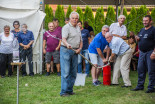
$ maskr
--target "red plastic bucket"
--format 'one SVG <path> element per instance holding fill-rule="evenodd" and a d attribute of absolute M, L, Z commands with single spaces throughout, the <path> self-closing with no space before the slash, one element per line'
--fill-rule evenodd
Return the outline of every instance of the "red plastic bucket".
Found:
<path fill-rule="evenodd" d="M 103 85 L 110 85 L 111 83 L 111 67 L 112 66 L 108 65 L 104 67 L 103 68 Z"/>

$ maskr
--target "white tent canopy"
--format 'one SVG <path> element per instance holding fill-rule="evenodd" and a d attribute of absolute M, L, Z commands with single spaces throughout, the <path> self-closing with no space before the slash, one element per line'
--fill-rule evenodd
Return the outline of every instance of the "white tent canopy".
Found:
<path fill-rule="evenodd" d="M 11 28 L 12 31 L 13 27 L 13 21 L 17 20 L 22 24 L 24 23 L 28 25 L 28 30 L 31 30 L 33 32 L 35 40 L 33 46 L 33 55 L 34 69 L 34 73 L 41 73 L 42 71 L 42 37 L 43 29 L 40 27 L 42 27 L 42 23 L 45 16 L 45 15 L 46 14 L 39 10 L 40 4 L 40 0 L 1 0 L 0 3 L 0 32 L 2 32 L 5 25 L 9 25 Z M 27 68 L 27 72 L 29 73 L 28 70 L 28 66 Z"/>

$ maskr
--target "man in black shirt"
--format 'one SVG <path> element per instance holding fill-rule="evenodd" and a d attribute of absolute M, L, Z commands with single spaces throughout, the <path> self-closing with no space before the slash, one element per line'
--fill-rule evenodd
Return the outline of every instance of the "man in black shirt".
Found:
<path fill-rule="evenodd" d="M 146 72 L 148 72 L 145 70 L 148 70 L 149 79 L 148 90 L 147 89 L 146 93 L 150 93 L 155 92 L 155 87 L 154 89 L 155 83 L 155 60 L 152 58 L 155 57 L 155 27 L 152 26 L 151 23 L 152 25 L 152 20 L 150 15 L 146 15 L 143 19 L 143 24 L 145 28 L 142 28 L 139 34 L 136 38 L 139 42 L 139 46 L 140 54 L 138 62 L 138 84 L 136 88 L 134 89 L 132 89 L 132 91 L 136 91 L 143 90 L 144 88 L 144 84 L 146 76 Z"/>

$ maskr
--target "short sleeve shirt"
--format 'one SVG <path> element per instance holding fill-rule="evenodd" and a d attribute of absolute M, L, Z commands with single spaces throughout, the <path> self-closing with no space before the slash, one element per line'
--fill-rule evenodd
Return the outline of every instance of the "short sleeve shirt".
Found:
<path fill-rule="evenodd" d="M 110 33 L 113 34 L 119 35 L 122 36 L 127 36 L 127 30 L 125 25 L 120 26 L 118 22 L 116 23 L 112 23 L 110 26 Z"/>
<path fill-rule="evenodd" d="M 82 50 L 84 50 L 88 49 L 89 44 L 88 39 L 90 36 L 89 31 L 87 29 L 83 29 L 81 32 L 82 37 L 83 41 L 83 46 Z"/>
<path fill-rule="evenodd" d="M 0 53 L 6 54 L 10 54 L 13 53 L 13 47 L 14 35 L 15 34 L 11 33 L 10 34 L 7 38 L 4 33 L 3 31 L 0 35 L 0 43 L 1 41 L 0 48 Z"/>
<path fill-rule="evenodd" d="M 91 26 L 88 26 L 88 28 L 84 27 L 85 30 L 86 28 L 89 32 L 93 31 L 93 28 Z"/>
<path fill-rule="evenodd" d="M 62 38 L 61 34 L 61 30 L 56 30 L 52 32 L 48 31 L 47 33 L 47 31 L 44 33 L 43 40 L 46 40 L 46 46 L 47 44 L 46 50 L 47 52 L 51 52 L 55 51 L 56 48 L 59 44 L 59 40 L 57 39 L 56 38 L 58 38 L 61 39 Z M 54 37 L 55 37 L 56 37 L 55 39 Z M 49 33 L 49 34 L 48 35 L 48 33 Z"/>
<path fill-rule="evenodd" d="M 125 53 L 130 47 L 122 38 L 117 37 L 113 37 L 110 43 L 109 44 L 110 49 L 111 47 L 112 53 L 113 53 L 117 55 L 121 55 Z"/>
<path fill-rule="evenodd" d="M 140 51 L 145 52 L 152 50 L 155 48 L 155 27 L 151 26 L 153 27 L 151 27 L 147 30 L 146 31 L 143 27 L 139 33 L 140 40 L 138 44 L 139 46 Z"/>
<path fill-rule="evenodd" d="M 64 38 L 68 41 L 66 42 L 69 43 L 72 47 L 73 48 L 79 48 L 80 44 L 80 43 L 82 40 L 81 31 L 79 26 L 74 27 L 70 22 L 69 23 L 65 25 L 62 29 L 62 38 Z M 62 41 L 61 44 L 62 45 L 64 45 Z"/>
<path fill-rule="evenodd" d="M 98 48 L 100 48 L 102 52 L 103 52 L 103 51 L 107 45 L 108 45 L 110 44 L 106 41 L 105 36 L 104 38 L 101 31 L 100 33 L 99 33 L 95 36 L 93 40 L 90 44 L 88 50 L 89 50 L 89 54 L 90 53 L 98 54 L 97 49 Z"/>

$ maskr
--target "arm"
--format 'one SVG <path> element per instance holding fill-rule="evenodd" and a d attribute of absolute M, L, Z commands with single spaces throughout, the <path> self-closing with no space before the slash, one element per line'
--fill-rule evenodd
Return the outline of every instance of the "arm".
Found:
<path fill-rule="evenodd" d="M 61 45 L 61 40 L 59 40 L 59 43 L 57 47 L 56 46 L 56 50 L 59 50 Z"/>
<path fill-rule="evenodd" d="M 111 48 L 107 47 L 107 52 L 106 59 L 107 61 L 110 55 L 110 49 Z"/>
<path fill-rule="evenodd" d="M 154 50 L 151 55 L 151 57 L 150 55 L 151 60 L 155 60 L 155 47 Z"/>
<path fill-rule="evenodd" d="M 83 41 L 81 39 L 80 44 L 80 46 L 76 51 L 77 54 L 80 53 L 81 50 L 83 46 Z"/>
<path fill-rule="evenodd" d="M 122 36 L 120 37 L 124 40 L 127 40 L 127 36 Z"/>
<path fill-rule="evenodd" d="M 107 61 L 102 53 L 101 49 L 99 48 L 97 48 L 97 51 L 103 62 L 106 63 Z"/>
<path fill-rule="evenodd" d="M 114 61 L 115 54 L 113 52 L 110 57 L 109 61 L 112 62 Z"/>
<path fill-rule="evenodd" d="M 46 40 L 43 40 L 43 53 L 46 54 L 45 45 L 46 47 Z"/>
<path fill-rule="evenodd" d="M 91 42 L 92 41 L 90 37 L 88 37 L 88 39 L 89 45 Z"/>
<path fill-rule="evenodd" d="M 126 36 L 122 36 L 115 34 L 112 35 L 118 37 L 119 37 L 123 39 L 124 40 L 128 39 L 127 38 Z"/>
<path fill-rule="evenodd" d="M 69 49 L 71 49 L 72 48 L 70 44 L 68 44 L 66 38 L 62 38 L 62 41 L 65 46 Z"/>

